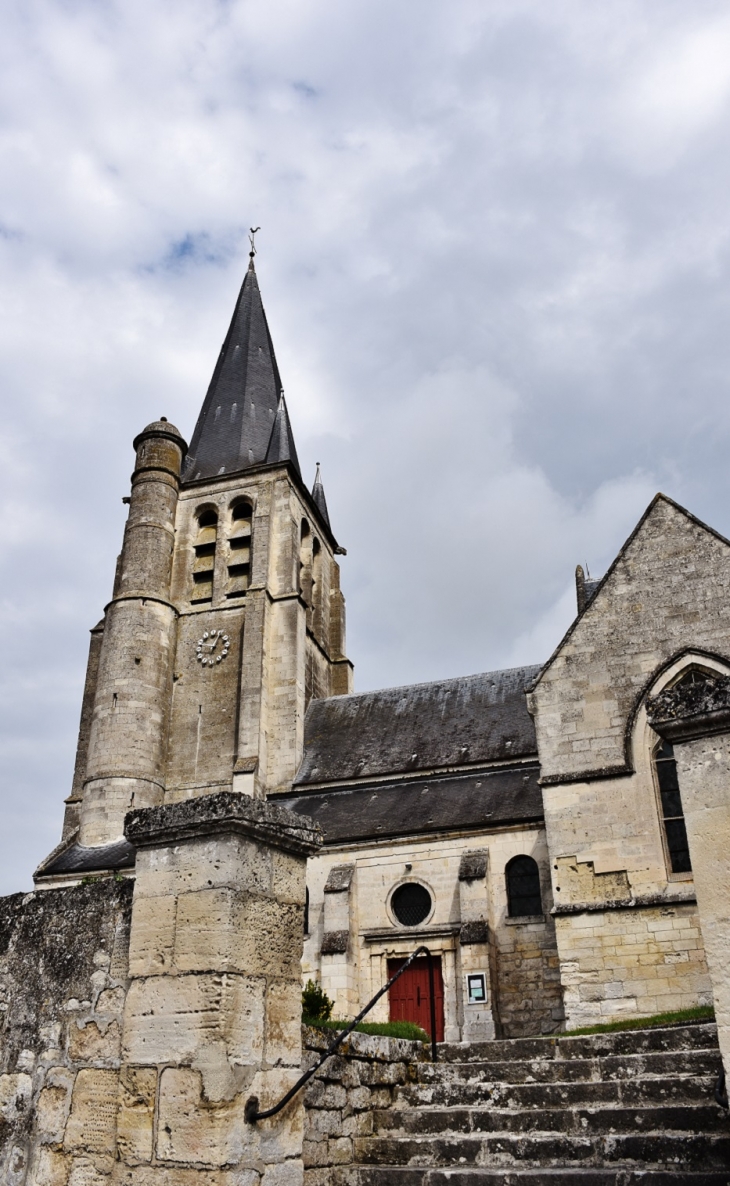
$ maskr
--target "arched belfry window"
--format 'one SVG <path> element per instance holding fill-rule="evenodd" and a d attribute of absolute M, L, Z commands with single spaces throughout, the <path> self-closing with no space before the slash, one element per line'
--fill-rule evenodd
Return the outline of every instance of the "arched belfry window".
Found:
<path fill-rule="evenodd" d="M 662 741 L 654 751 L 654 764 L 660 799 L 663 829 L 667 853 L 672 873 L 691 873 L 691 864 L 673 747 L 668 741 Z"/>
<path fill-rule="evenodd" d="M 522 854 L 511 859 L 506 866 L 506 876 L 508 911 L 509 917 L 534 916 L 543 914 L 539 869 L 535 859 Z"/>
<path fill-rule="evenodd" d="M 233 506 L 231 517 L 231 529 L 228 540 L 229 550 L 227 570 L 228 581 L 226 595 L 228 599 L 243 597 L 250 585 L 252 537 L 252 508 L 250 503 L 243 501 Z"/>
<path fill-rule="evenodd" d="M 197 521 L 197 531 L 194 545 L 193 588 L 191 602 L 202 603 L 212 601 L 218 519 L 216 511 L 212 509 L 204 509 L 199 513 Z"/>
<path fill-rule="evenodd" d="M 313 576 L 312 571 L 313 541 L 308 521 L 304 518 L 301 523 L 300 534 L 299 579 L 299 589 L 307 606 L 311 606 Z"/>

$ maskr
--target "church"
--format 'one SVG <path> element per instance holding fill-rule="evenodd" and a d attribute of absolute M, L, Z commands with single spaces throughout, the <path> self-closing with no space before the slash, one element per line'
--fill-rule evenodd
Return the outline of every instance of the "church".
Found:
<path fill-rule="evenodd" d="M 648 1016 L 712 1003 L 673 748 L 650 728 L 647 701 L 666 689 L 730 675 L 730 542 L 663 494 L 656 496 L 603 578 L 593 581 L 576 569 L 576 618 L 545 664 L 357 694 L 346 646 L 338 544 L 318 469 L 310 490 L 301 469 L 252 256 L 190 444 L 162 417 L 137 435 L 127 523 L 110 600 L 91 637 L 75 770 L 60 843 L 35 872 L 37 892 L 105 877 L 134 879 L 136 852 L 125 832 L 126 814 L 227 792 L 280 806 L 320 826 L 324 842 L 307 864 L 303 979 L 317 981 L 335 1002 L 335 1017 L 353 1017 L 420 944 L 435 956 L 438 1039 L 462 1043 L 547 1034 L 625 1017 Z M 380 1002 L 372 1019 L 405 1018 L 429 1027 L 427 974 L 418 960 Z"/>

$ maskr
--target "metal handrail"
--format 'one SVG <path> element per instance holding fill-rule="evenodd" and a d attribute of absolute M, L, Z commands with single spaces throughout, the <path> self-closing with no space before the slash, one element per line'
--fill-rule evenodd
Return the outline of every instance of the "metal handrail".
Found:
<path fill-rule="evenodd" d="M 345 1030 L 341 1032 L 324 1053 L 314 1067 L 305 1072 L 294 1085 L 275 1106 L 262 1112 L 259 1111 L 259 1099 L 253 1095 L 247 1100 L 244 1111 L 244 1117 L 247 1122 L 253 1124 L 273 1116 L 284 1108 L 342 1043 L 390 987 L 407 969 L 419 954 L 425 954 L 428 960 L 431 1033 L 431 1049 L 432 1063 L 437 1061 L 435 992 L 434 985 L 433 957 L 429 949 L 422 945 L 417 948 L 393 977 L 389 979 Z"/>

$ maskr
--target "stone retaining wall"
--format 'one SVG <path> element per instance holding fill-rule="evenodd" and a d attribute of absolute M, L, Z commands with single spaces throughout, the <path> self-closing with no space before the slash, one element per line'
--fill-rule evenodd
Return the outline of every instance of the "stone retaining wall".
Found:
<path fill-rule="evenodd" d="M 117 1132 L 117 1102 L 120 1091 L 139 1097 L 140 1085 L 120 1082 L 120 1053 L 122 1018 L 127 986 L 129 933 L 133 882 L 109 879 L 81 886 L 0 898 L 0 1180 L 7 1186 L 61 1186 L 74 1171 L 79 1182 L 99 1184 L 109 1180 L 114 1162 Z"/>
<path fill-rule="evenodd" d="M 327 1061 L 305 1090 L 304 1165 L 304 1186 L 333 1186 L 347 1181 L 347 1167 L 353 1166 L 353 1138 L 372 1134 L 373 1129 L 372 1110 L 392 1107 L 398 1085 L 415 1080 L 415 1064 L 429 1058 L 428 1048 L 419 1042 L 353 1033 L 334 1056 Z M 335 1032 L 303 1027 L 306 1068 L 312 1065 L 335 1037 Z"/>

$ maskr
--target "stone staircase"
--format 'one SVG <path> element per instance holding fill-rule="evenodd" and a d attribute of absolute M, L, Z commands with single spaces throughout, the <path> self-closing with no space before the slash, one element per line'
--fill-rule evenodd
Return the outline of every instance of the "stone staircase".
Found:
<path fill-rule="evenodd" d="M 414 1081 L 398 1088 L 393 1107 L 373 1112 L 373 1132 L 354 1141 L 354 1166 L 341 1175 L 348 1186 L 529 1186 L 560 1183 L 593 1186 L 730 1186 L 730 1119 L 714 1100 L 713 1089 L 721 1066 L 714 1024 L 695 1024 L 681 1027 L 578 1037 L 506 1040 L 471 1046 L 444 1045 L 439 1048 L 439 1064 L 416 1063 Z"/>

